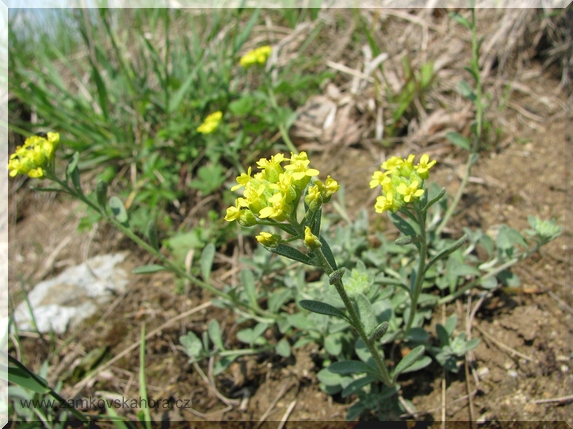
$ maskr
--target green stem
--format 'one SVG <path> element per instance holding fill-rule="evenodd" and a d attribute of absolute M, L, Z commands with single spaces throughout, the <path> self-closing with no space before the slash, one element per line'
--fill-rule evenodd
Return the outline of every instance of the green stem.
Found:
<path fill-rule="evenodd" d="M 410 295 L 411 301 L 408 321 L 403 330 L 403 335 L 405 338 L 411 328 L 417 312 L 417 304 L 422 288 L 424 278 L 427 255 L 426 230 L 425 227 L 424 214 L 416 205 L 416 220 L 420 229 L 419 239 L 420 238 L 419 246 L 415 246 L 419 249 L 419 260 L 414 289 Z"/>
<path fill-rule="evenodd" d="M 46 383 L 46 381 L 39 377 L 33 372 L 31 371 L 17 359 L 9 354 L 8 356 L 9 362 L 28 374 L 32 378 L 43 387 L 48 390 L 47 394 L 48 393 L 59 402 L 61 406 L 67 409 L 82 422 L 87 423 L 89 422 L 89 417 L 85 415 L 73 407 L 70 406 L 68 402 Z"/>
<path fill-rule="evenodd" d="M 154 256 L 159 259 L 166 269 L 208 291 L 228 301 L 245 308 L 252 312 L 261 316 L 277 320 L 278 316 L 264 310 L 253 307 L 248 304 L 234 299 L 228 294 L 217 289 L 210 284 L 192 276 L 164 256 L 156 249 L 143 240 L 130 229 L 119 222 L 113 217 L 108 215 L 102 208 L 91 201 L 82 193 L 70 187 L 66 182 L 62 181 L 54 175 L 45 176 L 58 183 L 67 193 L 79 199 L 87 205 L 98 212 L 108 221 L 140 247 Z"/>
<path fill-rule="evenodd" d="M 375 344 L 375 341 L 370 341 L 362 323 L 353 305 L 344 288 L 343 281 L 339 280 L 334 283 L 334 285 L 348 312 L 351 324 L 357 332 L 364 343 L 366 344 L 378 367 L 383 383 L 390 387 L 395 386 L 391 378 L 384 362 Z M 320 266 L 328 276 L 335 270 L 331 267 L 323 253 L 321 248 L 317 249 L 312 252 L 319 257 Z"/>

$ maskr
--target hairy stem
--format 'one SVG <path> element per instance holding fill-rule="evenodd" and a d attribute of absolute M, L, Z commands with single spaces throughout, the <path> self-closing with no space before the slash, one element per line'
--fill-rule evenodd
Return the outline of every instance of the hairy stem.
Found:
<path fill-rule="evenodd" d="M 368 336 L 360 319 L 347 293 L 341 280 L 337 280 L 334 285 L 346 308 L 352 325 L 355 329 L 364 343 L 368 348 L 374 359 L 378 367 L 383 383 L 390 387 L 394 385 L 387 368 L 374 341 L 369 341 Z M 328 262 L 321 249 L 320 248 L 312 252 L 319 257 L 320 266 L 325 272 L 329 276 L 334 270 Z"/>

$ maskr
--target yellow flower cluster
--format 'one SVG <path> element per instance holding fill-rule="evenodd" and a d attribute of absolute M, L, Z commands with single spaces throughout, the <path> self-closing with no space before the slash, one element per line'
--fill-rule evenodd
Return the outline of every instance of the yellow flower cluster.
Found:
<path fill-rule="evenodd" d="M 32 178 L 43 178 L 45 174 L 45 170 L 50 167 L 53 162 L 60 137 L 59 133 L 48 132 L 46 137 L 36 136 L 29 137 L 22 146 L 17 147 L 15 153 L 10 156 L 8 167 L 10 176 L 13 177 L 19 174 L 27 174 Z"/>
<path fill-rule="evenodd" d="M 250 166 L 247 172 L 236 178 L 237 184 L 231 190 L 235 190 L 244 187 L 243 197 L 236 200 L 236 205 L 228 208 L 224 219 L 230 222 L 237 220 L 242 226 L 252 226 L 256 224 L 258 219 L 270 219 L 280 222 L 295 220 L 296 212 L 301 196 L 313 177 L 318 176 L 319 171 L 309 167 L 310 161 L 305 151 L 297 155 L 291 152 L 291 157 L 287 158 L 281 153 L 275 155 L 268 159 L 262 158 L 256 164 L 261 171 L 251 176 L 252 172 Z M 329 175 L 325 183 L 317 180 L 309 187 L 306 198 L 317 208 L 317 204 L 328 201 L 332 195 L 338 190 L 339 186 Z M 261 243 L 274 241 L 275 238 L 262 233 L 257 238 Z"/>
<path fill-rule="evenodd" d="M 222 111 L 216 111 L 205 118 L 204 122 L 197 128 L 197 132 L 204 134 L 208 134 L 213 132 L 217 128 L 221 121 L 222 117 Z"/>
<path fill-rule="evenodd" d="M 272 48 L 269 46 L 263 46 L 261 47 L 250 51 L 245 54 L 240 60 L 240 65 L 245 68 L 248 68 L 254 65 L 264 65 L 266 62 L 272 51 Z"/>
<path fill-rule="evenodd" d="M 429 176 L 429 169 L 436 164 L 436 160 L 430 161 L 429 156 L 424 154 L 417 165 L 413 165 L 415 155 L 410 155 L 405 159 L 394 157 L 390 158 L 381 165 L 381 169 L 386 171 L 375 171 L 370 182 L 370 187 L 373 188 L 379 185 L 382 187 L 383 195 L 377 198 L 375 206 L 375 211 L 379 213 L 389 210 L 396 213 L 404 204 L 408 204 L 414 202 L 424 194 L 423 183 Z"/>

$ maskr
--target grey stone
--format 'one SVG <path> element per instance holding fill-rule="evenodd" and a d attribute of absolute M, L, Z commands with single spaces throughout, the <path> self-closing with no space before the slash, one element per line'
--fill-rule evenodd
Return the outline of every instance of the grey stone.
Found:
<path fill-rule="evenodd" d="M 97 256 L 81 264 L 67 269 L 57 276 L 36 285 L 28 294 L 28 301 L 33 312 L 38 331 L 44 333 L 52 331 L 61 334 L 93 315 L 103 305 L 111 300 L 114 295 L 122 294 L 128 282 L 128 274 L 120 264 L 126 259 L 126 253 L 111 254 Z M 15 310 L 14 319 L 19 329 L 29 331 L 34 329 L 28 304 L 25 299 Z"/>

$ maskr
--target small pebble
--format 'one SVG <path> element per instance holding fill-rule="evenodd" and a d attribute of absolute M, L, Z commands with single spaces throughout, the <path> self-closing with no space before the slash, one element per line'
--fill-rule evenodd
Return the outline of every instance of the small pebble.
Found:
<path fill-rule="evenodd" d="M 513 365 L 514 364 L 510 361 L 506 361 L 504 364 L 504 368 L 507 370 L 511 369 Z"/>
<path fill-rule="evenodd" d="M 510 377 L 515 378 L 519 377 L 518 376 L 518 375 L 517 371 L 513 370 L 508 370 L 507 373 Z"/>
<path fill-rule="evenodd" d="M 481 367 L 477 369 L 477 374 L 480 379 L 482 379 L 488 376 L 490 372 L 490 371 L 488 367 Z"/>
<path fill-rule="evenodd" d="M 569 371 L 569 367 L 566 365 L 562 365 L 560 368 L 561 372 L 565 373 Z"/>

